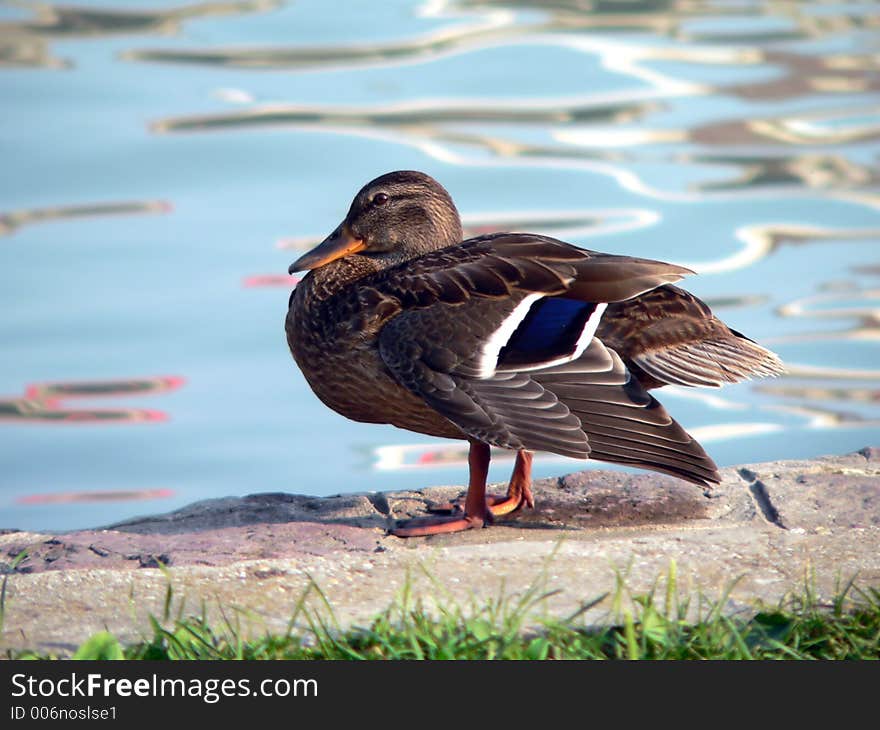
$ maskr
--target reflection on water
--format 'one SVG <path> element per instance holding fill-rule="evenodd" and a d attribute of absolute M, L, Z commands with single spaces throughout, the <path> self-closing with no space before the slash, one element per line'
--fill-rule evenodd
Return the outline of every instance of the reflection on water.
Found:
<path fill-rule="evenodd" d="M 739 169 L 737 176 L 724 180 L 699 182 L 691 189 L 703 191 L 745 190 L 749 188 L 772 186 L 802 186 L 812 188 L 837 189 L 857 188 L 880 183 L 880 172 L 874 167 L 855 163 L 842 157 L 817 154 L 782 156 L 761 156 L 695 153 L 681 155 L 682 162 L 709 165 L 721 165 Z"/>
<path fill-rule="evenodd" d="M 867 245 L 866 248 L 880 236 L 880 228 L 849 229 L 824 228 L 794 224 L 759 224 L 745 226 L 735 231 L 735 237 L 744 244 L 740 250 L 724 258 L 699 263 L 687 262 L 689 267 L 703 274 L 735 271 L 748 268 L 775 253 L 785 246 L 802 246 L 806 244 L 825 244 L 853 240 Z M 783 306 L 778 312 L 786 317 L 786 311 Z"/>
<path fill-rule="evenodd" d="M 658 112 L 663 107 L 656 102 L 603 102 L 553 99 L 537 101 L 529 108 L 497 101 L 490 104 L 460 100 L 379 107 L 342 108 L 338 106 L 257 105 L 245 110 L 161 119 L 151 125 L 156 133 L 193 132 L 283 127 L 349 134 L 414 146 L 440 161 L 471 165 L 485 153 L 505 163 L 605 170 L 626 188 L 658 199 L 687 200 L 713 193 L 756 195 L 766 187 L 784 187 L 791 192 L 802 186 L 804 195 L 816 187 L 836 191 L 868 189 L 878 183 L 877 165 L 860 164 L 840 155 L 811 153 L 800 155 L 781 154 L 773 145 L 822 147 L 871 142 L 880 139 L 880 107 L 860 107 L 847 110 L 804 112 L 796 116 L 718 121 L 683 130 L 669 129 L 620 132 L 613 125 L 624 125 Z M 690 163 L 698 166 L 723 166 L 740 170 L 728 180 L 711 179 L 688 183 L 683 193 L 658 188 L 637 174 L 608 163 L 641 162 L 631 149 L 636 146 L 654 147 L 650 163 Z M 527 126 L 548 125 L 561 145 L 530 143 L 497 133 L 493 135 L 463 131 L 457 126 L 490 123 Z M 690 143 L 706 148 L 749 148 L 746 154 L 686 152 L 659 153 L 663 146 Z M 852 197 L 848 199 L 875 207 L 879 200 Z M 750 151 L 755 146 L 767 149 L 761 156 Z M 600 126 L 600 131 L 590 130 L 591 125 Z M 609 141 L 618 148 L 608 150 Z"/>
<path fill-rule="evenodd" d="M 825 431 L 833 429 L 850 428 L 856 428 L 871 429 L 880 426 L 880 418 L 866 417 L 858 413 L 843 411 L 829 407 L 804 405 L 794 406 L 779 405 L 774 407 L 780 411 L 792 414 L 806 420 L 805 427 Z M 812 399 L 810 395 L 794 396 L 808 399 Z M 878 399 L 876 395 L 869 401 L 876 403 Z"/>
<path fill-rule="evenodd" d="M 631 121 L 657 109 L 656 104 L 623 102 L 611 104 L 578 103 L 560 99 L 551 99 L 525 107 L 520 104 L 484 103 L 473 101 L 455 101 L 430 104 L 401 104 L 374 108 L 307 107 L 296 105 L 275 105 L 238 112 L 165 119 L 152 124 L 153 131 L 161 133 L 272 126 L 280 125 L 332 127 L 386 127 L 397 128 L 431 138 L 433 125 L 445 123 L 565 124 L 575 124 L 592 122 L 619 123 Z"/>
<path fill-rule="evenodd" d="M 776 50 L 765 50 L 756 55 L 754 62 L 771 65 L 782 73 L 779 77 L 761 83 L 731 84 L 724 87 L 725 93 L 737 95 L 749 99 L 785 100 L 820 93 L 834 93 L 847 94 L 868 92 L 880 90 L 880 77 L 876 74 L 880 67 L 880 61 L 875 54 L 865 55 L 833 54 L 822 56 L 800 54 Z"/>
<path fill-rule="evenodd" d="M 161 411 L 140 409 L 74 408 L 67 406 L 66 402 L 72 399 L 115 398 L 149 395 L 178 389 L 184 383 L 184 379 L 176 376 L 162 376 L 142 379 L 82 382 L 61 382 L 41 383 L 28 385 L 22 398 L 0 399 L 0 421 L 81 424 L 116 422 L 154 422 L 167 420 L 167 414 Z"/>
<path fill-rule="evenodd" d="M 784 336 L 776 339 L 790 342 L 815 340 L 820 336 L 824 339 L 860 339 L 880 341 L 880 289 L 866 290 L 853 290 L 848 288 L 844 290 L 815 295 L 787 303 L 778 309 L 780 316 L 816 319 L 851 320 L 852 324 L 849 328 Z"/>
<path fill-rule="evenodd" d="M 33 10 L 34 18 L 24 21 L 0 22 L 0 66 L 44 66 L 52 68 L 68 67 L 71 62 L 51 57 L 47 40 L 77 38 L 105 37 L 114 35 L 155 34 L 170 35 L 180 32 L 182 21 L 203 17 L 231 15 L 271 10 L 281 5 L 281 0 L 241 0 L 228 2 L 205 2 L 168 9 L 152 11 L 57 5 L 42 3 L 25 6 Z"/>
<path fill-rule="evenodd" d="M 16 499 L 17 503 L 27 505 L 42 505 L 80 503 L 141 501 L 146 500 L 164 499 L 174 496 L 173 490 L 167 489 L 145 489 L 141 490 L 127 490 L 57 493 L 45 493 L 23 496 Z"/>
<path fill-rule="evenodd" d="M 163 133 L 274 126 L 310 126 L 352 128 L 389 127 L 438 141 L 464 141 L 479 142 L 480 138 L 450 136 L 434 125 L 454 123 L 482 123 L 580 125 L 589 123 L 622 124 L 641 119 L 663 108 L 655 102 L 632 102 L 598 103 L 557 98 L 534 102 L 530 107 L 496 101 L 489 103 L 459 100 L 378 107 L 343 108 L 337 105 L 311 106 L 274 104 L 234 112 L 163 119 L 152 124 L 153 131 Z M 877 140 L 880 135 L 880 106 L 871 105 L 846 109 L 806 111 L 794 116 L 740 120 L 724 120 L 694 127 L 689 130 L 671 130 L 641 135 L 640 142 L 692 142 L 708 146 L 740 146 L 779 143 L 790 145 L 834 145 Z M 557 133 L 557 138 L 574 145 L 601 145 L 601 138 L 588 131 L 582 133 Z M 485 139 L 483 146 L 505 149 L 510 145 Z"/>
<path fill-rule="evenodd" d="M 832 388 L 816 386 L 778 385 L 762 385 L 755 387 L 761 392 L 786 398 L 794 398 L 814 400 L 844 402 L 849 401 L 865 403 L 873 403 L 880 402 L 880 391 L 862 388 Z M 880 372 L 876 372 L 874 377 L 880 377 Z"/>
<path fill-rule="evenodd" d="M 245 277 L 242 280 L 242 286 L 246 288 L 273 287 L 283 287 L 289 290 L 295 286 L 299 281 L 299 277 L 290 275 L 276 274 L 258 274 Z"/>
<path fill-rule="evenodd" d="M 121 58 L 132 61 L 236 67 L 248 69 L 280 69 L 303 70 L 428 61 L 444 54 L 459 53 L 501 43 L 544 42 L 569 43 L 609 32 L 647 32 L 702 44 L 720 41 L 745 46 L 731 50 L 737 63 L 772 65 L 785 70 L 781 78 L 759 83 L 726 85 L 725 91 L 757 98 L 778 98 L 816 92 L 866 91 L 878 87 L 876 55 L 834 54 L 820 58 L 762 46 L 781 39 L 796 40 L 880 26 L 879 19 L 866 8 L 859 14 L 820 18 L 799 12 L 795 2 L 787 8 L 793 27 L 784 33 L 746 32 L 721 37 L 685 29 L 689 19 L 741 18 L 744 13 L 762 13 L 762 3 L 750 3 L 744 9 L 715 2 L 691 3 L 578 2 L 560 3 L 503 1 L 496 3 L 480 1 L 459 3 L 433 2 L 422 7 L 425 14 L 457 16 L 457 10 L 471 10 L 470 22 L 411 38 L 376 43 L 350 42 L 343 45 L 252 48 L 192 49 L 138 49 L 125 52 Z M 712 47 L 619 47 L 616 55 L 627 54 L 633 59 L 660 58 L 712 63 L 723 57 L 732 62 L 731 53 L 720 54 Z M 541 19 L 530 23 L 504 11 L 513 8 L 540 11 Z M 486 12 L 493 4 L 503 12 Z M 544 38 L 555 33 L 560 37 Z"/>
<path fill-rule="evenodd" d="M 880 62 L 876 3 L 691 0 L 435 0 L 346 6 L 346 14 L 323 2 L 169 2 L 150 10 L 113 2 L 8 4 L 0 22 L 0 82 L 12 121 L 0 129 L 6 157 L 0 233 L 28 243 L 1 247 L 0 334 L 9 351 L 0 375 L 5 392 L 26 391 L 0 401 L 0 424 L 9 455 L 0 486 L 0 502 L 30 511 L 10 514 L 11 526 L 85 526 L 132 516 L 116 504 L 161 497 L 176 501 L 269 489 L 324 493 L 414 486 L 429 481 L 459 482 L 467 448 L 341 421 L 318 405 L 288 361 L 280 325 L 288 292 L 298 279 L 284 274 L 294 252 L 311 247 L 335 226 L 353 192 L 370 176 L 396 168 L 426 169 L 453 188 L 468 236 L 501 229 L 537 231 L 593 248 L 676 261 L 702 274 L 687 283 L 734 326 L 778 351 L 788 366 L 784 377 L 714 391 L 667 388 L 662 399 L 722 464 L 853 450 L 875 441 L 880 418 L 880 259 Z M 568 468 L 546 455 L 537 461 L 539 477 Z M 162 411 L 140 407 L 139 398 L 161 394 Z M 139 372 L 183 372 L 179 377 L 125 378 Z M 150 422 L 150 428 L 112 428 L 128 422 Z M 90 429 L 51 428 L 55 424 L 89 424 Z"/>
<path fill-rule="evenodd" d="M 69 220 L 80 218 L 116 215 L 133 215 L 163 213 L 171 212 L 171 205 L 163 201 L 139 202 L 99 203 L 83 205 L 74 205 L 49 208 L 14 211 L 7 213 L 0 213 L 0 236 L 11 234 L 21 227 L 28 224 Z"/>
<path fill-rule="evenodd" d="M 773 143 L 783 143 L 789 145 L 834 145 L 877 140 L 880 135 L 880 107 L 871 105 L 831 111 L 823 110 L 802 112 L 795 116 L 724 121 L 694 128 L 688 135 L 692 141 L 707 145 L 749 145 Z M 865 122 L 865 116 L 873 117 Z"/>
<path fill-rule="evenodd" d="M 135 49 L 122 54 L 123 60 L 183 64 L 238 67 L 248 69 L 280 69 L 303 70 L 315 68 L 336 68 L 354 65 L 359 66 L 377 63 L 400 63 L 426 60 L 446 53 L 457 52 L 518 35 L 520 31 L 508 25 L 506 14 L 500 17 L 496 15 L 481 22 L 451 28 L 409 39 L 379 43 L 353 41 L 340 46 L 295 48 L 231 48 L 203 50 L 183 49 L 174 50 L 158 49 Z"/>

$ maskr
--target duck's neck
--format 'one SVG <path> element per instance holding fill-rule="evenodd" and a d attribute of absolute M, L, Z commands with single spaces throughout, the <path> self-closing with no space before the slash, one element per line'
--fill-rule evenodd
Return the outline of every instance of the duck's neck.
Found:
<path fill-rule="evenodd" d="M 366 257 L 354 255 L 341 258 L 311 271 L 307 274 L 297 287 L 307 287 L 312 298 L 317 301 L 322 301 L 328 299 L 347 286 L 363 277 L 378 272 L 381 267 L 374 261 Z"/>

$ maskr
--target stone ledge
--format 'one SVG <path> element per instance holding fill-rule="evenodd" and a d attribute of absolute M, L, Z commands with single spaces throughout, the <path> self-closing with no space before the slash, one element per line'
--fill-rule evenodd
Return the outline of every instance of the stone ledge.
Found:
<path fill-rule="evenodd" d="M 202 601 L 245 611 L 263 628 L 283 629 L 297 599 L 313 579 L 324 590 L 342 624 L 362 621 L 387 607 L 407 579 L 428 597 L 447 590 L 449 599 L 466 601 L 525 590 L 539 580 L 558 592 L 544 609 L 566 612 L 614 587 L 615 571 L 623 571 L 633 592 L 648 590 L 674 558 L 684 585 L 712 597 L 736 581 L 731 606 L 743 606 L 756 599 L 774 602 L 803 583 L 804 571 L 813 571 L 817 590 L 830 593 L 855 574 L 863 584 L 880 586 L 880 448 L 869 448 L 843 456 L 748 465 L 722 470 L 723 482 L 710 492 L 673 478 L 651 473 L 630 474 L 591 470 L 535 483 L 537 508 L 486 530 L 405 540 L 388 536 L 384 530 L 392 519 L 423 513 L 428 503 L 448 500 L 462 492 L 457 486 L 408 492 L 341 495 L 323 498 L 285 494 L 264 494 L 202 501 L 170 513 L 127 521 L 106 528 L 49 535 L 19 532 L 0 533 L 0 570 L 10 571 L 12 558 L 24 549 L 28 556 L 8 578 L 4 646 L 65 651 L 103 627 L 133 639 L 150 613 L 161 615 L 169 579 L 177 597 L 195 609 Z"/>

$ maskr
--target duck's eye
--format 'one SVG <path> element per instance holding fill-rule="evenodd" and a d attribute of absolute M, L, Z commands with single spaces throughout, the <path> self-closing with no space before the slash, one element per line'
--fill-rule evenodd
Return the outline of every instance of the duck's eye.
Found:
<path fill-rule="evenodd" d="M 388 194 L 382 193 L 378 193 L 374 195 L 371 201 L 372 205 L 377 206 L 383 206 L 388 202 L 389 198 Z"/>

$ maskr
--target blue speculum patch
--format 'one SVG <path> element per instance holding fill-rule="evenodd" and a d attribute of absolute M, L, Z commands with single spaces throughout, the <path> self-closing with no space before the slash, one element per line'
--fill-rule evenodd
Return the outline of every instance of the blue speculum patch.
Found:
<path fill-rule="evenodd" d="M 574 351 L 586 324 L 596 308 L 596 303 L 554 297 L 545 297 L 534 302 L 530 309 L 499 354 L 498 366 L 533 365 L 571 355 Z"/>

